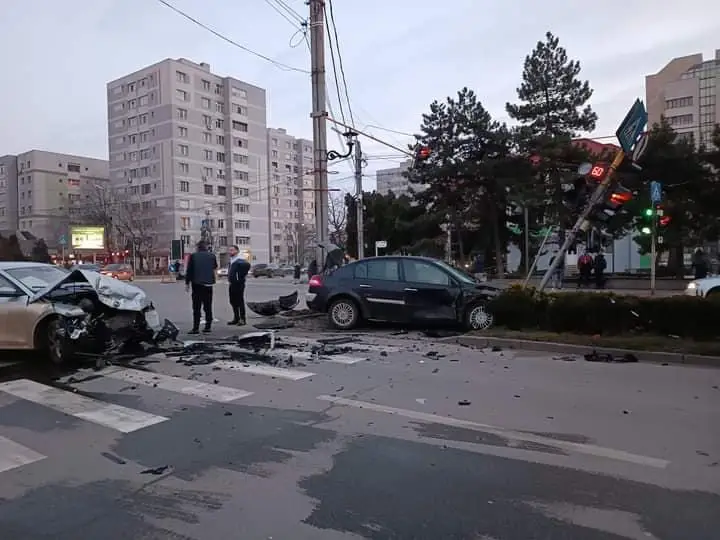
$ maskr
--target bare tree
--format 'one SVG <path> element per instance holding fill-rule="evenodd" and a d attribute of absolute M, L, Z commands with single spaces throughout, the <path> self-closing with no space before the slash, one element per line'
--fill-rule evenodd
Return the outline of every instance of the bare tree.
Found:
<path fill-rule="evenodd" d="M 116 224 L 114 220 L 116 202 L 114 193 L 109 186 L 94 185 L 83 193 L 78 201 L 71 202 L 68 209 L 70 225 L 90 225 L 104 228 L 104 245 L 107 250 L 112 250 L 116 243 L 117 237 Z"/>
<path fill-rule="evenodd" d="M 346 230 L 347 220 L 347 208 L 345 202 L 344 195 L 331 193 L 329 196 L 329 206 L 328 217 L 330 238 L 338 245 L 343 246 L 346 244 L 347 236 Z"/>

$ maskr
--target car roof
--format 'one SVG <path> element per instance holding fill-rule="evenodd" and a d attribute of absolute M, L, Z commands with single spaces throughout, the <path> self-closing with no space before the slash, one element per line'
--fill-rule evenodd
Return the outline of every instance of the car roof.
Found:
<path fill-rule="evenodd" d="M 51 266 L 54 267 L 56 266 L 47 263 L 43 263 L 27 261 L 2 261 L 0 264 L 0 270 L 8 270 L 17 268 L 40 267 L 47 267 Z"/>
<path fill-rule="evenodd" d="M 392 255 L 382 255 L 384 256 L 372 257 L 365 257 L 365 258 L 353 261 L 348 264 L 354 264 L 359 262 L 377 260 L 397 259 L 410 260 L 414 260 L 434 263 L 440 260 L 429 257 L 422 256 Z"/>

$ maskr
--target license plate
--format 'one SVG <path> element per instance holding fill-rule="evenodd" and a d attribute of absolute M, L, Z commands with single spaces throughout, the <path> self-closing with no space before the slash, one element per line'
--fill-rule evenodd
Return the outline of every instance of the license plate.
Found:
<path fill-rule="evenodd" d="M 157 329 L 161 326 L 160 322 L 160 318 L 158 312 L 152 308 L 145 313 L 145 319 L 148 326 L 152 329 Z"/>

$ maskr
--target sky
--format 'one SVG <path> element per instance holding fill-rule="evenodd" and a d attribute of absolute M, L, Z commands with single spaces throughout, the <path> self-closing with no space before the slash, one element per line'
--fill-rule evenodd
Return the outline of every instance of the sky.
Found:
<path fill-rule="evenodd" d="M 496 120 L 507 121 L 505 102 L 515 100 L 525 58 L 548 30 L 557 35 L 571 58 L 581 61 L 581 76 L 589 81 L 595 92 L 590 102 L 600 117 L 593 137 L 610 137 L 636 97 L 644 99 L 644 77 L 661 69 L 671 58 L 701 52 L 708 60 L 720 46 L 720 3 L 715 0 L 658 1 L 654 0 L 607 0 L 593 4 L 571 0 L 522 1 L 464 0 L 334 0 L 334 14 L 351 107 L 357 128 L 402 149 L 413 139 L 395 132 L 415 133 L 431 102 L 453 96 L 463 87 L 471 87 Z M 1 112 L 0 156 L 37 149 L 107 158 L 106 82 L 168 57 L 210 63 L 213 72 L 234 77 L 267 89 L 269 127 L 283 127 L 297 137 L 312 138 L 311 97 L 309 51 L 298 29 L 275 10 L 279 0 L 168 0 L 171 4 L 239 44 L 301 71 L 282 69 L 218 38 L 154 0 L 14 0 L 5 2 L 0 21 L 0 59 L 5 70 L 0 91 Z M 366 160 L 364 189 L 374 189 L 374 170 L 396 166 L 405 158 L 397 151 L 367 139 L 362 142 Z M 352 189 L 351 164 L 341 163 L 330 179 L 330 188 Z M 328 88 L 336 117 L 340 113 L 328 53 Z M 281 0 L 304 18 L 309 15 L 305 0 Z M 329 148 L 342 150 L 336 134 L 328 131 Z"/>

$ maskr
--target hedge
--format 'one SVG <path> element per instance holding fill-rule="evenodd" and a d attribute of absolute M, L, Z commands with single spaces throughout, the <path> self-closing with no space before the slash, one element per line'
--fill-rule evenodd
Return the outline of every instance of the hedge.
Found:
<path fill-rule="evenodd" d="M 639 297 L 619 295 L 608 293 L 572 292 L 554 293 L 540 293 L 531 288 L 512 287 L 496 297 L 489 306 L 495 317 L 496 324 L 512 330 L 539 330 L 559 333 L 564 332 L 580 334 L 604 335 L 637 334 L 642 333 L 701 340 L 720 339 L 720 301 L 679 295 L 668 297 Z"/>

